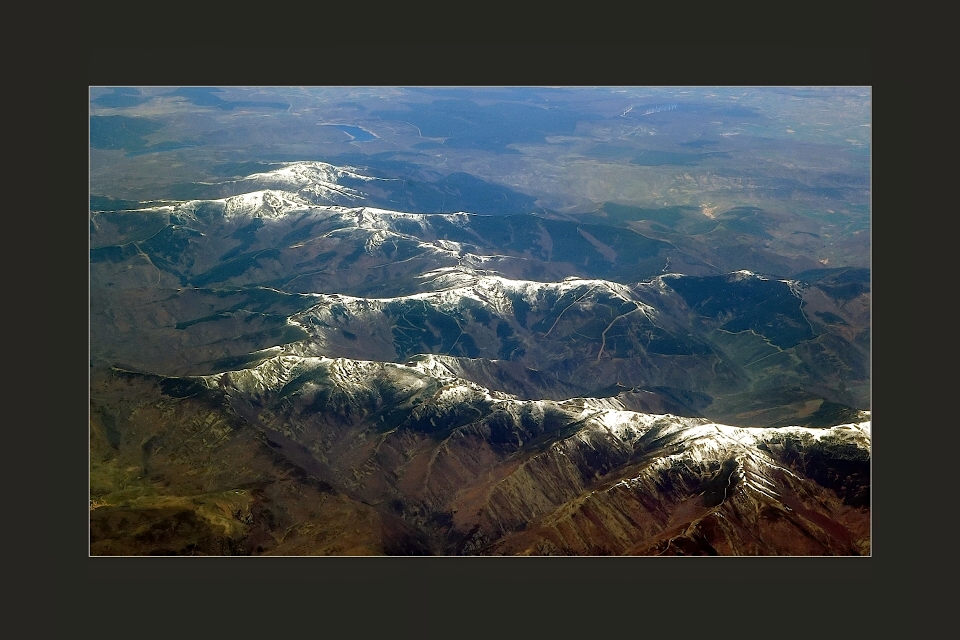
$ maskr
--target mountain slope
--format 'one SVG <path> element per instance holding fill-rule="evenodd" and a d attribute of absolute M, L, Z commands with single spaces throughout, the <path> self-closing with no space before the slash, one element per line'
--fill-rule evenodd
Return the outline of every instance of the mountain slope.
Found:
<path fill-rule="evenodd" d="M 705 419 L 627 412 L 617 398 L 556 401 L 520 401 L 437 371 L 429 362 L 411 365 L 280 355 L 250 369 L 194 378 L 161 378 L 117 371 L 99 378 L 93 394 L 95 406 L 108 406 L 111 395 L 124 397 L 119 409 L 96 411 L 104 427 L 94 460 L 94 478 L 118 474 L 124 460 L 134 463 L 137 489 L 107 487 L 95 496 L 96 548 L 114 549 L 107 526 L 117 509 L 139 508 L 143 531 L 162 530 L 173 507 L 209 524 L 195 548 L 217 552 L 282 553 L 288 547 L 277 541 L 282 521 L 294 527 L 292 511 L 340 531 L 368 521 L 394 533 L 376 537 L 377 527 L 361 527 L 368 537 L 359 553 L 384 553 L 397 544 L 418 553 L 475 554 L 511 553 L 614 554 L 626 553 L 857 554 L 869 552 L 869 422 L 818 429 L 747 429 L 718 425 Z M 296 534 L 297 547 L 313 553 L 337 552 L 319 543 L 313 528 Z M 299 505 L 312 493 L 338 515 L 306 514 Z M 142 549 L 161 553 L 171 541 L 159 534 L 138 536 Z"/>
<path fill-rule="evenodd" d="M 870 276 L 863 268 L 820 269 L 791 257 L 800 273 L 764 274 L 745 267 L 788 263 L 754 256 L 735 269 L 652 227 L 596 216 L 579 219 L 546 212 L 487 215 L 464 213 L 417 214 L 367 206 L 397 192 L 396 178 L 375 177 L 362 169 L 306 161 L 204 187 L 215 198 L 117 205 L 91 211 L 91 552 L 97 555 L 190 554 L 565 554 L 869 555 L 870 423 Z M 477 187 L 462 177 L 448 176 L 446 186 Z"/>
<path fill-rule="evenodd" d="M 350 208 L 312 204 L 313 193 L 328 192 L 345 176 L 361 181 L 357 173 L 306 162 L 249 177 L 249 183 L 285 186 L 299 191 L 257 191 L 212 201 L 191 201 L 131 211 L 102 211 L 93 215 L 91 263 L 92 298 L 96 359 L 169 374 L 205 373 L 254 357 L 248 354 L 303 339 L 300 353 L 403 361 L 421 352 L 463 358 L 460 374 L 497 389 L 527 397 L 569 397 L 617 383 L 630 387 L 661 387 L 704 393 L 714 399 L 711 417 L 741 424 L 780 424 L 803 419 L 825 401 L 860 408 L 868 402 L 868 291 L 838 286 L 767 277 L 747 271 L 713 275 L 657 275 L 663 266 L 685 260 L 673 247 L 623 228 L 592 226 L 528 215 L 496 217 L 465 214 L 418 215 L 365 207 Z M 175 355 L 161 345 L 181 344 Z M 252 304 L 223 304 L 230 297 Z M 129 335 L 149 333 L 147 341 Z"/>

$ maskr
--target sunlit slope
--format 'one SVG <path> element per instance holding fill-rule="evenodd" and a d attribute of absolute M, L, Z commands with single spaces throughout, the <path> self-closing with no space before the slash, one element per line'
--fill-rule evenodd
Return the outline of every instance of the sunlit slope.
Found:
<path fill-rule="evenodd" d="M 728 427 L 703 419 L 628 412 L 618 397 L 525 402 L 449 375 L 430 362 L 407 365 L 340 359 L 276 356 L 251 369 L 195 378 L 167 378 L 115 371 L 95 376 L 93 391 L 93 549 L 102 553 L 252 553 L 637 554 L 859 554 L 869 552 L 869 420 L 827 429 L 791 427 L 759 429 Z M 136 532 L 120 525 L 121 514 L 138 521 Z"/>

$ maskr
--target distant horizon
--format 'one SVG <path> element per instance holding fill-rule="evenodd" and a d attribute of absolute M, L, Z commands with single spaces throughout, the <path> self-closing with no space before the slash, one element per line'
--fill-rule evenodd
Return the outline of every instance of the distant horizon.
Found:
<path fill-rule="evenodd" d="M 90 555 L 731 555 L 854 556 L 871 554 L 872 87 L 544 87 L 351 86 L 339 87 L 90 87 Z"/>

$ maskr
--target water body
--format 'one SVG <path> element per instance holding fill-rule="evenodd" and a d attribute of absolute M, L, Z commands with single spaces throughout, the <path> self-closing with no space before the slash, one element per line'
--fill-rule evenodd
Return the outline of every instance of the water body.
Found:
<path fill-rule="evenodd" d="M 377 136 L 364 129 L 355 126 L 338 124 L 331 124 L 329 125 L 322 125 L 336 128 L 351 136 L 353 142 L 365 142 L 377 139 Z"/>

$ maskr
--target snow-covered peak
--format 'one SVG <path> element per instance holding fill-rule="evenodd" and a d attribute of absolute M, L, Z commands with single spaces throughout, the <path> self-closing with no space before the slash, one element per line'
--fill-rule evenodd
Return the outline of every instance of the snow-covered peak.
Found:
<path fill-rule="evenodd" d="M 288 163 L 278 169 L 249 175 L 241 180 L 269 187 L 294 190 L 302 197 L 315 204 L 339 204 L 362 201 L 367 196 L 362 191 L 340 184 L 345 178 L 356 181 L 369 182 L 383 179 L 362 174 L 358 168 L 346 166 L 341 167 L 318 161 Z"/>
<path fill-rule="evenodd" d="M 558 282 L 550 281 L 536 281 L 506 278 L 493 272 L 462 265 L 438 268 L 426 272 L 418 278 L 434 289 L 446 288 L 453 289 L 475 288 L 489 290 L 506 290 L 521 293 L 549 289 L 554 289 L 561 295 L 571 290 L 588 286 L 591 290 L 599 289 L 607 291 L 626 300 L 631 300 L 635 297 L 629 286 L 620 283 L 599 279 L 594 279 L 569 276 Z M 497 256 L 483 256 L 483 258 L 494 258 Z"/>
<path fill-rule="evenodd" d="M 739 270 L 728 274 L 728 280 L 732 282 L 737 282 L 752 279 L 763 281 L 769 280 L 769 278 L 751 271 L 749 270 Z"/>
<path fill-rule="evenodd" d="M 218 200 L 224 205 L 223 214 L 226 219 L 246 215 L 257 217 L 279 218 L 294 210 L 302 209 L 310 204 L 296 194 L 284 191 L 268 190 L 263 190 L 242 194 Z"/>
<path fill-rule="evenodd" d="M 314 184 L 336 184 L 341 178 L 350 178 L 365 181 L 373 181 L 379 179 L 362 174 L 358 168 L 346 166 L 337 166 L 318 161 L 288 162 L 281 168 L 265 172 L 257 173 L 247 176 L 244 180 L 259 182 L 267 182 L 285 185 L 289 187 L 299 189 Z"/>
<path fill-rule="evenodd" d="M 658 314 L 654 308 L 638 300 L 629 287 L 618 283 L 596 279 L 569 278 L 559 282 L 543 282 L 511 279 L 488 272 L 481 272 L 462 266 L 434 269 L 419 277 L 427 291 L 401 296 L 382 298 L 362 298 L 339 294 L 325 294 L 318 296 L 322 301 L 318 306 L 300 315 L 316 313 L 317 307 L 326 307 L 333 303 L 345 305 L 357 313 L 367 313 L 380 310 L 389 304 L 406 301 L 423 301 L 442 310 L 461 307 L 465 298 L 477 301 L 499 314 L 509 315 L 513 314 L 513 300 L 522 299 L 533 305 L 537 304 L 548 291 L 558 298 L 571 291 L 584 290 L 577 300 L 588 300 L 593 293 L 605 293 L 636 305 L 638 309 L 651 318 Z"/>

